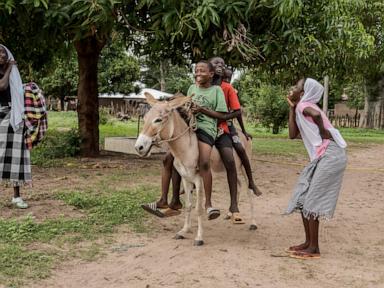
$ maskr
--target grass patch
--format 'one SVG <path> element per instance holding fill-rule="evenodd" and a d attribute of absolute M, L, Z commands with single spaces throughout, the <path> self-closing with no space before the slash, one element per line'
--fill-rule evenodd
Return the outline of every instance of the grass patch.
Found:
<path fill-rule="evenodd" d="M 136 137 L 137 135 L 137 121 L 133 120 L 124 121 L 120 121 L 112 118 L 107 123 L 103 125 L 99 125 L 100 136 L 100 140 L 99 140 L 101 144 L 104 144 L 104 141 L 105 137 Z"/>
<path fill-rule="evenodd" d="M 347 142 L 358 143 L 367 144 L 371 143 L 380 144 L 384 144 L 384 130 L 369 129 L 353 128 L 340 128 L 340 131 L 343 136 Z"/>
<path fill-rule="evenodd" d="M 101 191 L 95 189 L 84 191 L 75 190 L 58 192 L 55 197 L 80 210 L 84 213 L 83 217 L 75 219 L 67 218 L 50 219 L 40 223 L 29 217 L 17 220 L 13 219 L 0 219 L 0 283 L 15 286 L 20 286 L 27 280 L 47 277 L 51 268 L 59 259 L 71 257 L 80 257 L 87 260 L 95 259 L 101 250 L 99 244 L 94 242 L 110 233 L 115 232 L 117 227 L 122 224 L 127 224 L 137 232 L 146 232 L 146 213 L 141 209 L 140 204 L 152 201 L 156 196 L 158 191 L 157 187 L 145 186 L 130 190 L 118 190 L 111 188 Z M 79 248 L 78 244 L 85 241 L 91 242 L 88 248 Z M 48 243 L 52 249 L 43 249 L 42 243 Z M 31 245 L 36 248 L 32 251 L 24 248 Z M 64 246 L 72 249 L 59 249 Z"/>
<path fill-rule="evenodd" d="M 253 138 L 253 152 L 257 154 L 263 155 L 284 156 L 293 157 L 299 155 L 305 155 L 306 151 L 303 143 L 299 140 L 280 139 L 270 138 L 260 138 L 256 137 L 258 138 Z"/>
<path fill-rule="evenodd" d="M 23 284 L 25 279 L 38 279 L 45 278 L 49 275 L 53 259 L 52 255 L 47 255 L 46 253 L 35 251 L 30 251 L 18 245 L 6 244 L 0 246 L 0 282 L 11 287 L 17 287 Z"/>
<path fill-rule="evenodd" d="M 70 128 L 68 129 L 76 128 L 78 127 L 78 123 L 77 112 L 73 111 L 61 112 L 52 111 L 48 111 L 48 129 L 51 129 L 56 130 L 62 128 Z"/>

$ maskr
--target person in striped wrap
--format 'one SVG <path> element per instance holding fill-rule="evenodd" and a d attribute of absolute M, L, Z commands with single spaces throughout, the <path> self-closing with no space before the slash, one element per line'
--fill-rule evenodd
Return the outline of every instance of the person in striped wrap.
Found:
<path fill-rule="evenodd" d="M 4 45 L 0 45 L 0 181 L 14 188 L 14 195 L 12 202 L 16 207 L 24 209 L 28 207 L 27 203 L 20 197 L 20 186 L 27 184 L 31 184 L 32 180 L 31 175 L 30 154 L 25 144 L 24 129 L 24 92 L 21 77 L 12 54 Z"/>
<path fill-rule="evenodd" d="M 317 105 L 323 94 L 324 88 L 320 83 L 310 78 L 304 79 L 298 81 L 287 97 L 287 101 L 290 107 L 289 120 L 289 138 L 294 139 L 300 135 L 310 158 L 310 162 L 301 173 L 287 208 L 286 214 L 290 214 L 294 211 L 300 211 L 306 237 L 304 243 L 290 247 L 286 250 L 291 257 L 301 259 L 315 259 L 320 258 L 320 252 L 318 240 L 319 219 L 329 219 L 333 217 L 342 183 L 343 176 L 347 162 L 347 158 L 345 149 L 347 145 L 343 138 L 338 130 L 334 128 L 325 114 Z"/>

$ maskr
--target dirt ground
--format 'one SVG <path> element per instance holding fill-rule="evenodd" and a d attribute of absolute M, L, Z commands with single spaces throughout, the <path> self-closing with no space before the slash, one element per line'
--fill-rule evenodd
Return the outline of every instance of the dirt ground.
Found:
<path fill-rule="evenodd" d="M 306 162 L 306 158 L 290 159 L 253 156 L 254 175 L 264 194 L 256 202 L 258 230 L 249 232 L 248 225 L 234 225 L 220 217 L 212 221 L 205 221 L 205 246 L 193 247 L 193 234 L 186 240 L 173 240 L 173 236 L 183 225 L 183 216 L 164 219 L 152 217 L 154 230 L 147 234 L 118 233 L 114 244 L 106 249 L 106 255 L 93 262 L 78 260 L 64 263 L 55 269 L 51 278 L 35 283 L 33 287 L 77 288 L 132 287 L 277 287 L 384 287 L 384 200 L 384 145 L 375 145 L 362 149 L 350 149 L 348 166 L 334 219 L 320 224 L 320 245 L 322 258 L 318 260 L 298 260 L 287 257 L 283 251 L 288 246 L 301 243 L 303 237 L 300 215 L 282 216 L 299 172 Z M 65 185 L 85 185 L 78 170 L 69 170 L 63 179 L 60 169 L 49 170 L 50 176 L 45 169 L 35 170 L 35 182 L 44 181 L 46 187 Z M 79 212 L 51 201 L 48 196 L 44 198 L 44 191 L 40 191 L 30 199 L 32 212 L 37 218 L 56 213 L 71 215 Z M 120 157 L 107 157 L 96 163 L 84 161 L 84 167 L 97 178 L 102 173 L 112 173 L 122 163 Z M 215 179 L 213 199 L 215 204 L 225 212 L 230 202 L 225 178 Z M 161 164 L 159 158 L 154 160 L 130 159 L 121 167 L 127 172 L 139 169 L 159 169 Z M 249 219 L 249 207 L 245 193 L 241 197 L 240 208 L 245 219 Z M 147 175 L 138 180 L 160 183 L 160 177 Z"/>

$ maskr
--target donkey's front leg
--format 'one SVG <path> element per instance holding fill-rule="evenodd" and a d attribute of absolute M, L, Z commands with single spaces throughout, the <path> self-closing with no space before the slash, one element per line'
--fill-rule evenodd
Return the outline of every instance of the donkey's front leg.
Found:
<path fill-rule="evenodd" d="M 204 244 L 203 237 L 203 220 L 202 218 L 204 213 L 203 204 L 203 199 L 204 191 L 203 186 L 202 179 L 199 175 L 198 178 L 195 182 L 197 198 L 196 201 L 196 207 L 198 224 L 198 228 L 197 235 L 195 239 L 194 244 L 196 246 L 200 246 Z"/>
<path fill-rule="evenodd" d="M 192 191 L 193 187 L 192 183 L 189 182 L 182 178 L 182 182 L 184 187 L 186 197 L 185 210 L 185 218 L 184 227 L 178 232 L 177 233 L 175 237 L 177 239 L 182 239 L 186 238 L 186 234 L 191 231 L 191 220 L 192 200 L 191 202 L 192 195 Z"/>

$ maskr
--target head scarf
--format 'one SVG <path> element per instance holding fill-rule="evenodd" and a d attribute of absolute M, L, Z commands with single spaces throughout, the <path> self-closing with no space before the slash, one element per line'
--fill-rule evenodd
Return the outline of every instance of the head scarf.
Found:
<path fill-rule="evenodd" d="M 304 85 L 304 94 L 301 98 L 296 108 L 296 122 L 301 133 L 302 138 L 305 146 L 312 161 L 316 158 L 316 150 L 323 144 L 323 140 L 320 134 L 319 129 L 317 125 L 307 120 L 299 108 L 300 104 L 307 103 L 311 104 L 309 106 L 320 112 L 322 115 L 323 119 L 327 117 L 320 108 L 315 104 L 320 101 L 324 91 L 324 87 L 317 81 L 311 78 L 307 78 Z M 345 141 L 338 130 L 336 129 L 330 124 L 328 130 L 337 144 L 342 148 L 345 148 L 347 145 Z"/>
<path fill-rule="evenodd" d="M 301 99 L 300 102 L 308 102 L 314 104 L 318 103 L 320 101 L 324 91 L 324 87 L 318 82 L 315 80 L 311 78 L 307 78 L 305 81 L 304 86 L 304 94 Z"/>
<path fill-rule="evenodd" d="M 18 130 L 21 126 L 23 122 L 24 110 L 24 91 L 20 74 L 18 69 L 16 65 L 12 65 L 11 72 L 10 71 L 9 81 L 11 97 L 11 110 L 10 123 L 14 131 Z M 6 50 L 9 60 L 15 60 L 12 54 L 7 47 L 1 44 L 0 45 Z"/>

